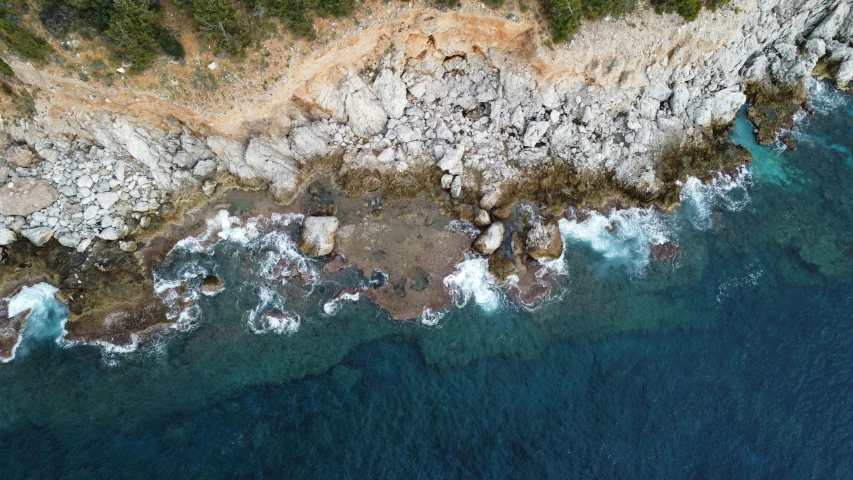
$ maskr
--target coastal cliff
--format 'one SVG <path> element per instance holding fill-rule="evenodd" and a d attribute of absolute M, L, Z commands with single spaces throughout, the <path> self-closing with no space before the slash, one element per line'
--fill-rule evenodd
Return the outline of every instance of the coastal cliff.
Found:
<path fill-rule="evenodd" d="M 390 197 L 412 197 L 428 191 L 459 217 L 484 229 L 520 199 L 558 208 L 568 206 L 596 208 L 647 206 L 670 208 L 678 202 L 680 185 L 689 175 L 705 179 L 749 161 L 749 154 L 725 140 L 725 130 L 748 99 L 756 100 L 749 113 L 770 142 L 804 102 L 803 80 L 812 75 L 831 78 L 840 89 L 848 88 L 853 73 L 853 12 L 847 0 L 735 0 L 690 22 L 674 14 L 660 15 L 644 3 L 631 15 L 584 23 L 568 44 L 552 45 L 529 17 L 507 17 L 465 4 L 459 11 L 442 11 L 416 4 L 375 6 L 382 14 L 356 22 L 338 38 L 290 59 L 264 93 L 250 96 L 229 85 L 228 101 L 198 101 L 128 81 L 112 86 L 92 84 L 64 75 L 59 67 L 43 68 L 10 56 L 5 59 L 33 103 L 26 114 L 3 117 L 5 152 L 0 168 L 0 249 L 24 238 L 35 246 L 83 254 L 94 244 L 112 242 L 129 255 L 183 206 L 197 204 L 224 187 L 262 188 L 280 202 L 291 202 L 315 179 L 326 176 L 347 195 L 380 192 Z M 214 72 L 225 67 L 212 62 L 203 68 Z M 775 107 L 782 96 L 789 110 Z"/>
<path fill-rule="evenodd" d="M 853 74 L 853 48 L 849 46 L 853 24 L 849 1 L 783 0 L 765 2 L 737 1 L 688 23 L 676 15 L 658 15 L 647 7 L 626 18 L 587 22 L 568 45 L 547 46 L 531 25 L 468 11 L 444 12 L 419 8 L 395 8 L 391 17 L 311 53 L 287 70 L 266 98 L 244 98 L 242 112 L 208 116 L 144 92 L 118 88 L 99 92 L 78 81 L 46 74 L 26 63 L 8 59 L 21 81 L 36 93 L 32 118 L 4 119 L 7 147 L 0 180 L 30 194 L 31 204 L 15 209 L 9 200 L 0 201 L 0 226 L 6 244 L 17 234 L 42 244 L 51 234 L 66 246 L 83 250 L 93 238 L 116 240 L 150 221 L 170 199 L 215 189 L 218 179 L 230 177 L 247 186 L 267 185 L 276 198 L 289 201 L 312 176 L 331 171 L 349 192 L 371 191 L 402 181 L 406 188 L 425 188 L 435 177 L 421 174 L 437 167 L 443 171 L 437 182 L 455 198 L 488 210 L 544 190 L 539 199 L 583 204 L 589 195 L 565 185 L 575 179 L 609 188 L 627 203 L 671 205 L 678 198 L 668 189 L 688 171 L 667 172 L 662 151 L 706 141 L 712 126 L 729 124 L 746 98 L 747 84 L 769 84 L 792 88 L 820 66 L 844 89 Z M 561 181 L 554 185 L 539 181 L 548 176 Z"/>

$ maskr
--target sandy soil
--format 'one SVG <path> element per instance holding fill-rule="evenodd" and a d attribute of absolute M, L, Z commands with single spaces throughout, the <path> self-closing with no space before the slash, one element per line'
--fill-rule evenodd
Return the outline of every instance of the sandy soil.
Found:
<path fill-rule="evenodd" d="M 162 58 L 147 74 L 134 77 L 107 72 L 113 79 L 81 81 L 79 73 L 107 55 L 97 42 L 84 43 L 85 51 L 67 52 L 56 42 L 65 66 L 37 66 L 9 59 L 21 81 L 39 89 L 37 108 L 53 117 L 69 112 L 108 112 L 129 115 L 151 125 L 160 125 L 172 117 L 203 133 L 215 133 L 240 139 L 256 131 L 287 129 L 294 98 L 311 100 L 319 92 L 337 82 L 346 71 L 357 71 L 374 64 L 386 51 L 397 50 L 399 62 L 422 55 L 429 41 L 442 53 L 477 51 L 509 54 L 514 62 L 524 65 L 542 84 L 564 81 L 583 81 L 629 89 L 641 86 L 648 68 L 669 68 L 702 59 L 740 34 L 741 17 L 755 7 L 755 0 L 735 0 L 728 9 L 702 13 L 701 20 L 687 25 L 676 15 L 657 15 L 648 7 L 627 18 L 585 23 L 572 42 L 554 47 L 535 18 L 537 11 L 522 12 L 513 4 L 493 12 L 478 2 L 464 2 L 460 10 L 446 12 L 426 7 L 420 2 L 368 2 L 354 19 L 318 20 L 318 40 L 310 44 L 277 34 L 265 42 L 261 51 L 250 51 L 244 61 L 213 57 L 209 45 L 201 44 L 191 34 L 181 37 L 187 50 L 185 65 Z M 215 61 L 218 67 L 212 71 L 206 66 Z M 179 22 L 170 11 L 166 16 Z M 175 28 L 187 27 L 176 23 Z"/>

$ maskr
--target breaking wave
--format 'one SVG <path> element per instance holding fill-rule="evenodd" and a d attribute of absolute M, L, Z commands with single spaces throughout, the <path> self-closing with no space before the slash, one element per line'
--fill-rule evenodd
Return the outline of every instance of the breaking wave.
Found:
<path fill-rule="evenodd" d="M 58 344 L 62 344 L 64 335 L 67 333 L 64 328 L 68 318 L 67 310 L 54 296 L 59 290 L 55 287 L 44 282 L 31 286 L 25 286 L 13 297 L 9 299 L 8 308 L 8 314 L 10 318 L 25 312 L 29 311 L 15 344 L 8 357 L 0 357 L 0 361 L 7 363 L 22 355 L 26 355 L 32 343 L 47 340 L 55 340 Z"/>
<path fill-rule="evenodd" d="M 233 284 L 240 290 L 247 288 L 245 280 L 240 281 L 218 271 L 218 261 L 240 260 L 240 269 L 247 269 L 255 281 L 248 284 L 249 288 L 256 288 L 257 303 L 245 315 L 248 328 L 255 333 L 293 333 L 300 327 L 300 316 L 287 311 L 285 299 L 277 286 L 286 285 L 291 278 L 298 277 L 311 287 L 319 282 L 320 273 L 317 262 L 299 252 L 291 227 L 299 224 L 304 216 L 300 214 L 273 214 L 268 217 L 254 217 L 244 221 L 222 209 L 215 217 L 208 220 L 206 230 L 199 235 L 180 240 L 169 253 L 159 269 L 154 272 L 155 291 L 170 309 L 169 318 L 179 324 L 192 324 L 198 321 L 203 313 L 198 301 L 202 292 L 202 283 L 205 277 L 214 273 L 224 277 L 225 291 Z"/>
<path fill-rule="evenodd" d="M 488 271 L 488 259 L 470 254 L 466 254 L 465 260 L 456 266 L 456 271 L 444 278 L 444 284 L 451 296 L 453 304 L 459 308 L 463 307 L 472 299 L 484 310 L 488 312 L 495 311 L 501 306 L 503 295 L 498 286 L 495 277 Z"/>

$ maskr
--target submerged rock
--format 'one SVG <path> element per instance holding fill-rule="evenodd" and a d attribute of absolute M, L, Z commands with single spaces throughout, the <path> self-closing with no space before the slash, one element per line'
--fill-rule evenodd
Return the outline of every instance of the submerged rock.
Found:
<path fill-rule="evenodd" d="M 205 294 L 210 295 L 214 295 L 219 293 L 224 289 L 225 285 L 223 280 L 216 275 L 208 275 L 204 280 L 202 284 L 202 290 Z"/>
<path fill-rule="evenodd" d="M 503 241 L 505 229 L 504 224 L 499 222 L 496 222 L 488 227 L 476 240 L 473 245 L 473 248 L 478 252 L 484 255 L 490 255 L 500 247 Z"/>
<path fill-rule="evenodd" d="M 669 262 L 679 255 L 681 251 L 681 246 L 675 243 L 668 241 L 660 244 L 654 243 L 650 243 L 650 250 L 653 256 L 660 261 Z"/>
<path fill-rule="evenodd" d="M 559 229 L 557 222 L 553 220 L 547 221 L 537 221 L 528 233 L 525 242 L 527 250 L 530 256 L 537 260 L 558 258 L 562 254 L 563 244 Z"/>
<path fill-rule="evenodd" d="M 334 248 L 335 244 L 335 236 L 340 224 L 336 217 L 326 216 L 307 216 L 303 221 L 299 244 L 299 249 L 303 252 L 311 256 L 324 256 L 330 254 Z"/>

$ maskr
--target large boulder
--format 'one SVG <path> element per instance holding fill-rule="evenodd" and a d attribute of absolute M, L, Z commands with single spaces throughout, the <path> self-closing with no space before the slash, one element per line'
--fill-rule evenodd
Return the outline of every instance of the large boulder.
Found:
<path fill-rule="evenodd" d="M 546 259 L 554 259 L 561 256 L 563 248 L 563 244 L 559 229 L 557 222 L 553 220 L 547 221 L 537 221 L 529 231 L 526 238 L 526 247 L 530 256 L 537 260 Z"/>
<path fill-rule="evenodd" d="M 330 153 L 331 132 L 332 128 L 328 125 L 320 123 L 317 123 L 293 128 L 290 134 L 291 146 L 291 150 L 298 160 L 302 161 L 325 156 Z"/>
<path fill-rule="evenodd" d="M 244 154 L 244 163 L 263 178 L 270 180 L 270 191 L 277 199 L 289 200 L 296 191 L 298 184 L 299 173 L 297 163 L 289 156 L 287 151 L 283 151 L 283 146 L 265 138 L 253 137 L 249 142 Z"/>
<path fill-rule="evenodd" d="M 33 163 L 35 156 L 28 146 L 24 145 L 16 145 L 7 149 L 5 156 L 7 163 L 24 168 L 29 168 Z"/>
<path fill-rule="evenodd" d="M 17 238 L 15 232 L 11 230 L 3 228 L 0 228 L 0 246 L 6 246 L 10 245 L 15 242 Z"/>
<path fill-rule="evenodd" d="M 850 83 L 853 78 L 853 58 L 849 58 L 839 64 L 836 71 L 835 78 L 838 88 L 843 89 L 853 87 Z"/>
<path fill-rule="evenodd" d="M 383 69 L 374 82 L 373 89 L 382 105 L 390 118 L 398 119 L 402 116 L 407 105 L 406 90 L 406 86 L 402 79 L 397 76 L 389 69 Z"/>
<path fill-rule="evenodd" d="M 26 216 L 50 206 L 59 198 L 58 192 L 46 180 L 28 178 L 26 179 L 16 179 L 14 182 L 0 188 L 0 214 L 10 216 Z"/>
<path fill-rule="evenodd" d="M 208 275 L 204 280 L 202 284 L 202 290 L 204 294 L 211 296 L 215 295 L 219 293 L 224 290 L 225 286 L 224 282 L 221 278 L 216 275 Z"/>
<path fill-rule="evenodd" d="M 46 227 L 38 227 L 36 228 L 28 229 L 21 232 L 23 236 L 36 246 L 38 247 L 42 246 L 48 242 L 53 236 L 53 232 L 50 228 Z"/>
<path fill-rule="evenodd" d="M 355 134 L 365 138 L 381 133 L 385 128 L 387 117 L 386 113 L 382 105 L 373 93 L 369 88 L 364 88 L 355 92 L 348 96 L 345 102 L 346 112 L 349 120 L 349 124 Z"/>
<path fill-rule="evenodd" d="M 477 252 L 486 255 L 490 255 L 500 247 L 503 241 L 505 229 L 504 224 L 500 222 L 496 222 L 489 226 L 474 242 L 473 247 Z"/>
<path fill-rule="evenodd" d="M 310 256 L 324 256 L 330 254 L 334 248 L 335 244 L 335 236 L 340 224 L 337 218 L 332 216 L 306 216 L 303 221 L 299 243 L 299 249 L 303 252 Z"/>

